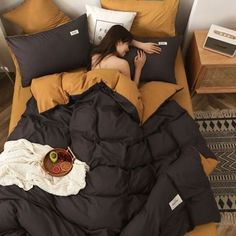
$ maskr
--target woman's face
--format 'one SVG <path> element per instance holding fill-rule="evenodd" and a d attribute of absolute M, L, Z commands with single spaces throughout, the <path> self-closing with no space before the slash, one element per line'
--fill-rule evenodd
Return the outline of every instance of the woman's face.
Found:
<path fill-rule="evenodd" d="M 126 42 L 119 41 L 116 45 L 116 51 L 119 57 L 124 57 L 125 55 L 129 50 L 129 44 L 130 43 Z"/>

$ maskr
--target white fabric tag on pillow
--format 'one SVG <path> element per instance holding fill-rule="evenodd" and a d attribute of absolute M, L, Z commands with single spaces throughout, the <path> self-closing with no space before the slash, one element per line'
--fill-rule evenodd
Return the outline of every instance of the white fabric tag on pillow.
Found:
<path fill-rule="evenodd" d="M 70 34 L 71 36 L 79 34 L 79 30 L 72 30 L 74 31 L 70 31 Z"/>
<path fill-rule="evenodd" d="M 165 46 L 169 43 L 165 42 L 158 42 L 158 45 L 161 46 L 165 45 Z"/>
<path fill-rule="evenodd" d="M 109 29 L 114 25 L 120 25 L 124 26 L 129 31 L 131 27 L 134 19 L 136 15 L 136 12 L 128 12 L 118 11 L 108 10 L 94 6 L 86 5 L 86 11 L 88 22 L 88 27 L 90 39 L 90 42 L 93 44 L 98 45 L 106 34 Z"/>

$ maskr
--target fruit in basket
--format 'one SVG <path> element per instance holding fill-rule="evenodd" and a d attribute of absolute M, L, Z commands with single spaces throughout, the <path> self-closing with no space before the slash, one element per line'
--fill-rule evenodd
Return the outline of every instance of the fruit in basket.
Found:
<path fill-rule="evenodd" d="M 70 162 L 66 161 L 63 161 L 65 162 L 60 163 L 60 167 L 62 171 L 69 171 L 71 169 L 72 165 Z"/>
<path fill-rule="evenodd" d="M 59 174 L 61 171 L 61 169 L 59 165 L 56 165 L 52 167 L 51 171 L 55 174 Z"/>
<path fill-rule="evenodd" d="M 49 154 L 49 157 L 52 163 L 56 163 L 58 159 L 58 155 L 57 152 L 53 151 L 52 150 Z"/>

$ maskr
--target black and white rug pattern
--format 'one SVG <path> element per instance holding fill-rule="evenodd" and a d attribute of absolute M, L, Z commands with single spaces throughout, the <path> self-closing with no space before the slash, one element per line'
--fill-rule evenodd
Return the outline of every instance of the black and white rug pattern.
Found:
<path fill-rule="evenodd" d="M 210 182 L 213 190 L 218 207 L 221 213 L 221 224 L 236 224 L 236 110 L 219 110 L 221 111 L 207 112 L 203 111 L 195 112 L 195 116 L 196 120 L 199 125 L 199 129 L 202 134 L 205 138 L 207 142 L 208 146 L 215 154 L 218 158 L 219 163 L 217 167 L 214 171 L 209 177 Z"/>

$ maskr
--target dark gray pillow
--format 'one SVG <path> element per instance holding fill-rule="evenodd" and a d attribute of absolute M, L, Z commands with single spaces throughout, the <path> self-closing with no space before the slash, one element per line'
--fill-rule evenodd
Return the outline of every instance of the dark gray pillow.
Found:
<path fill-rule="evenodd" d="M 154 38 L 149 39 L 145 38 L 146 39 L 139 39 L 139 41 L 148 42 L 161 43 L 165 43 L 168 45 L 159 45 L 162 50 L 160 54 L 146 54 L 147 58 L 146 62 L 142 70 L 140 81 L 160 81 L 172 83 L 176 83 L 175 74 L 175 63 L 177 52 L 181 42 L 182 38 L 181 36 L 176 36 L 174 37 L 162 38 L 152 39 Z M 134 59 L 137 54 L 137 48 L 131 47 L 129 52 L 126 54 L 125 58 L 128 62 L 130 67 L 131 75 L 132 79 L 134 77 L 134 73 L 135 69 L 134 64 Z"/>
<path fill-rule="evenodd" d="M 33 78 L 45 75 L 62 72 L 82 67 L 86 67 L 89 62 L 90 48 L 89 36 L 88 33 L 87 18 L 86 13 L 78 18 L 65 24 L 50 30 L 30 35 L 22 35 L 6 37 L 7 42 L 15 55 L 19 65 L 22 78 L 22 86 L 25 87 L 30 85 Z"/>

